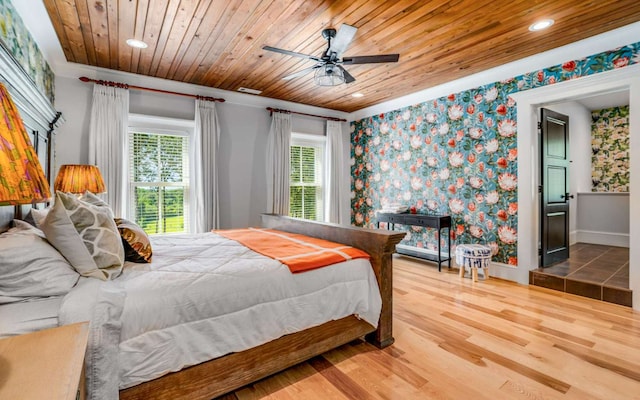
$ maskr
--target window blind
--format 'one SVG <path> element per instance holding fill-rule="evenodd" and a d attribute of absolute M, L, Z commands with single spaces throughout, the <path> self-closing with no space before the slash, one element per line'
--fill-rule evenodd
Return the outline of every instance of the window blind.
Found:
<path fill-rule="evenodd" d="M 188 196 L 189 192 L 188 159 L 188 136 L 142 132 L 131 132 L 129 136 L 129 160 L 130 206 L 135 220 L 148 234 L 188 232 Z"/>
<path fill-rule="evenodd" d="M 290 147 L 290 216 L 300 218 L 315 220 L 323 220 L 323 190 L 322 183 L 323 147 L 320 145 L 299 145 L 294 143 Z"/>

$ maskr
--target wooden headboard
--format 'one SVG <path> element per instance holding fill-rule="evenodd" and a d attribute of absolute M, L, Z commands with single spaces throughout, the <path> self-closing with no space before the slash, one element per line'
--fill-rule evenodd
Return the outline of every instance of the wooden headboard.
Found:
<path fill-rule="evenodd" d="M 0 80 L 7 88 L 19 111 L 47 177 L 51 185 L 55 177 L 54 142 L 56 128 L 64 122 L 60 115 L 54 108 L 46 96 L 40 92 L 33 81 L 0 41 Z M 16 208 L 12 206 L 0 206 L 0 232 L 7 229 L 16 212 Z M 21 206 L 22 213 L 26 214 L 31 206 Z"/>

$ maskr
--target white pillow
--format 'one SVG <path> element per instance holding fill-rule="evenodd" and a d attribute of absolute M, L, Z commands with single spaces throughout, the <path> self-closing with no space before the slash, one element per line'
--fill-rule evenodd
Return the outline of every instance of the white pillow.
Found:
<path fill-rule="evenodd" d="M 120 236 L 115 223 L 110 213 L 102 207 L 98 207 L 78 199 L 73 195 L 57 191 L 55 203 L 41 225 L 47 239 L 71 264 L 82 276 L 87 276 L 105 280 L 116 278 L 121 272 L 124 261 L 124 252 Z"/>
<path fill-rule="evenodd" d="M 26 300 L 27 298 L 63 295 L 69 292 L 79 279 L 79 275 L 62 255 L 49 243 L 45 240 L 42 231 L 22 221 L 15 221 L 16 227 L 0 235 L 0 304 Z"/>

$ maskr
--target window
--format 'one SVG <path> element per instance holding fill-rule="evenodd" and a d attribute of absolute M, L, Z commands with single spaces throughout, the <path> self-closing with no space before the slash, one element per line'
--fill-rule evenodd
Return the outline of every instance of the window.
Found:
<path fill-rule="evenodd" d="M 323 211 L 324 196 L 323 179 L 324 158 L 325 138 L 313 135 L 293 134 L 291 139 L 290 150 L 290 207 L 289 216 L 319 221 L 324 220 Z"/>
<path fill-rule="evenodd" d="M 159 130 L 130 128 L 129 133 L 129 216 L 149 234 L 178 233 L 189 232 L 189 138 L 187 132 L 157 132 Z"/>

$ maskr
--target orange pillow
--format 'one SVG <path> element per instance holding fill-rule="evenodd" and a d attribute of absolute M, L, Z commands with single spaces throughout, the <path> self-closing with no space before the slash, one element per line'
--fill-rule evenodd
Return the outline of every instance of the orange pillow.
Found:
<path fill-rule="evenodd" d="M 125 253 L 125 260 L 140 263 L 151 263 L 152 251 L 150 240 L 148 236 L 140 226 L 133 222 L 122 218 L 115 218 L 115 222 L 121 237 Z"/>

